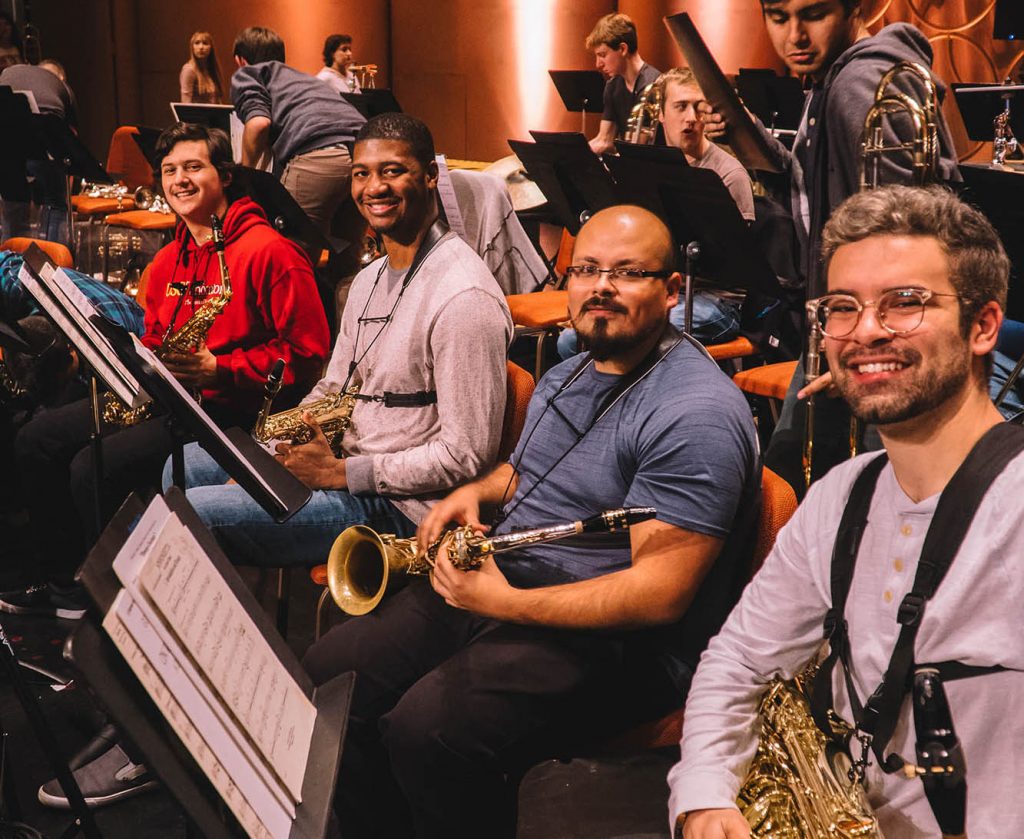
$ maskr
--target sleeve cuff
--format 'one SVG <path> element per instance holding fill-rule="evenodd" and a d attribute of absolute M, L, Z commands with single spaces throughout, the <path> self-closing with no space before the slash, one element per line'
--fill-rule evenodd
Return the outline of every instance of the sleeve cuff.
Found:
<path fill-rule="evenodd" d="M 349 492 L 353 494 L 378 494 L 374 474 L 374 459 L 372 455 L 364 455 L 347 458 L 345 464 L 346 485 Z"/>

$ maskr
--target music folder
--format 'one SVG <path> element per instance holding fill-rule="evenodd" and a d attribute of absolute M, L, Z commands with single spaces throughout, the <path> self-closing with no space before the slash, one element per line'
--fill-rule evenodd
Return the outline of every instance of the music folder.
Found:
<path fill-rule="evenodd" d="M 91 614 L 78 624 L 64 651 L 120 729 L 183 810 L 198 836 L 225 838 L 243 835 L 265 839 L 313 839 L 327 832 L 354 679 L 349 672 L 315 688 L 296 657 L 180 491 L 174 488 L 146 505 L 133 493 L 113 518 L 81 567 L 80 578 L 98 608 L 103 629 Z M 245 655 L 231 645 L 246 647 Z"/>
<path fill-rule="evenodd" d="M 107 338 L 116 355 L 139 381 L 152 398 L 180 427 L 181 431 L 195 438 L 228 474 L 277 522 L 284 522 L 305 505 L 312 495 L 311 491 L 246 432 L 238 428 L 220 429 L 196 401 L 158 359 L 155 354 L 124 329 L 96 315 L 93 323 Z"/>
<path fill-rule="evenodd" d="M 708 102 L 724 117 L 729 127 L 727 141 L 736 155 L 746 167 L 767 172 L 780 172 L 779 167 L 774 163 L 771 149 L 764 135 L 751 118 L 733 88 L 713 57 L 688 13 L 684 12 L 662 18 L 664 23 L 676 41 Z"/>

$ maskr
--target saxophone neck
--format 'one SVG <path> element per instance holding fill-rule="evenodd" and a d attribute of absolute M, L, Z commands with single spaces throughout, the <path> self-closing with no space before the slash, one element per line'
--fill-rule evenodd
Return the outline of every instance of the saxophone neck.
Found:
<path fill-rule="evenodd" d="M 230 300 L 232 293 L 229 272 L 226 264 L 225 253 L 226 243 L 221 220 L 215 214 L 211 216 L 212 239 L 215 252 L 217 256 L 222 286 L 221 296 L 226 300 Z"/>

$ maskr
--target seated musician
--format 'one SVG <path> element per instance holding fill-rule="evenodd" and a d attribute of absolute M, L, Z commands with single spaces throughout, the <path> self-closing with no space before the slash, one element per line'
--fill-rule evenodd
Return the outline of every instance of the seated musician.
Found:
<path fill-rule="evenodd" d="M 735 201 L 743 218 L 749 222 L 754 220 L 754 201 L 751 180 L 743 166 L 733 157 L 706 138 L 699 108 L 704 101 L 704 96 L 690 68 L 673 68 L 660 76 L 656 82 L 661 89 L 661 119 L 667 144 L 683 151 L 690 165 L 710 169 L 719 175 Z M 731 296 L 696 288 L 693 293 L 691 334 L 705 345 L 732 340 L 739 334 L 740 306 Z M 568 358 L 579 351 L 575 330 L 566 329 L 559 336 L 557 347 L 561 358 Z M 685 322 L 685 302 L 681 295 L 679 302 L 668 315 L 672 325 L 681 330 Z"/>
<path fill-rule="evenodd" d="M 614 151 L 614 140 L 624 135 L 631 111 L 638 102 L 644 89 L 658 79 L 660 71 L 646 63 L 639 54 L 636 26 L 631 18 L 624 14 L 609 14 L 601 17 L 585 41 L 586 48 L 594 53 L 596 67 L 606 78 L 603 99 L 603 110 L 598 134 L 588 142 L 595 155 Z"/>
<path fill-rule="evenodd" d="M 238 485 L 223 485 L 228 476 L 196 445 L 186 450 L 187 497 L 234 562 L 266 566 L 311 565 L 324 562 L 339 531 L 353 524 L 367 524 L 377 530 L 410 536 L 433 504 L 453 487 L 474 477 L 496 460 L 506 395 L 506 352 L 512 333 L 511 319 L 501 291 L 480 257 L 438 219 L 437 172 L 432 135 L 425 124 L 405 114 L 384 114 L 369 121 L 358 133 L 354 148 L 353 198 L 364 218 L 383 239 L 387 256 L 366 267 L 355 278 L 327 372 L 302 402 L 313 411 L 318 400 L 357 384 L 361 390 L 343 439 L 344 458 L 336 457 L 313 413 L 306 416 L 317 435 L 306 444 L 277 443 L 276 450 L 283 464 L 315 491 L 312 499 L 283 525 L 276 524 Z"/>
<path fill-rule="evenodd" d="M 162 187 L 169 205 L 181 218 L 174 241 L 163 248 L 153 262 L 146 298 L 144 344 L 157 349 L 167 335 L 181 328 L 206 299 L 221 292 L 222 278 L 211 240 L 211 215 L 222 219 L 226 259 L 233 296 L 194 353 L 165 355 L 164 363 L 184 386 L 202 391 L 204 408 L 218 424 L 251 427 L 269 371 L 279 356 L 289 361 L 285 383 L 296 399 L 315 380 L 327 355 L 330 338 L 309 262 L 302 250 L 275 231 L 260 208 L 251 199 L 231 196 L 231 145 L 225 133 L 198 125 L 179 124 L 166 130 L 157 141 Z M 131 491 L 159 487 L 160 471 L 173 443 L 163 418 L 157 417 L 126 428 L 104 424 L 102 482 L 95 487 L 89 437 L 92 426 L 90 400 L 83 399 L 40 414 L 20 430 L 14 447 L 30 519 L 39 582 L 50 584 L 0 595 L 0 611 L 80 617 L 86 608 L 82 592 L 71 583 L 87 547 L 95 540 L 94 497 L 99 492 L 104 520 L 111 516 Z"/>
<path fill-rule="evenodd" d="M 348 670 L 358 673 L 336 802 L 344 834 L 353 836 L 506 837 L 514 835 L 514 786 L 506 776 L 595 731 L 602 736 L 680 705 L 700 652 L 733 603 L 744 544 L 757 510 L 759 464 L 751 414 L 739 392 L 701 349 L 667 324 L 680 287 L 670 232 L 656 216 L 637 207 L 618 206 L 597 213 L 580 231 L 569 273 L 569 306 L 577 329 L 587 338 L 590 354 L 557 366 L 537 385 L 514 457 L 477 481 L 460 488 L 434 507 L 418 529 L 420 547 L 432 543 L 449 521 L 481 527 L 481 507 L 506 503 L 496 534 L 565 523 L 624 506 L 653 506 L 658 514 L 625 533 L 579 537 L 498 554 L 476 571 L 455 570 L 442 549 L 430 579 L 418 577 L 372 612 L 339 625 L 311 648 L 304 663 L 316 684 Z"/>
<path fill-rule="evenodd" d="M 994 441 L 1014 459 L 992 481 L 969 493 L 953 478 L 983 436 L 1017 430 L 1003 423 L 986 391 L 987 368 L 1003 317 L 1009 264 L 997 234 L 981 214 L 941 188 L 888 187 L 854 196 L 834 211 L 823 235 L 828 291 L 815 305 L 837 389 L 859 419 L 877 425 L 889 460 L 873 452 L 838 466 L 812 488 L 722 630 L 702 657 L 687 704 L 679 762 L 669 774 L 671 820 L 685 814 L 685 839 L 739 839 L 751 833 L 734 800 L 754 751 L 758 701 L 770 679 L 800 672 L 821 646 L 826 613 L 849 593 L 833 624 L 846 640 L 846 667 L 837 662 L 822 692 L 841 717 L 873 731 L 866 793 L 885 835 L 910 839 L 963 834 L 963 825 L 938 824 L 922 781 L 880 771 L 878 755 L 898 754 L 914 765 L 917 715 L 912 706 L 932 701 L 935 691 L 907 700 L 907 677 L 895 669 L 893 701 L 872 705 L 879 713 L 852 711 L 876 692 L 897 648 L 906 594 L 920 589 L 919 567 L 933 566 L 949 536 L 945 511 L 960 513 L 973 497 L 987 491 L 960 546 L 951 545 L 952 564 L 925 605 L 915 638 L 905 645 L 917 667 L 938 662 L 953 726 L 937 718 L 933 726 L 952 730 L 961 743 L 967 768 L 966 836 L 1005 837 L 1024 821 L 1016 767 L 1024 741 L 1013 716 L 1024 697 L 1024 660 L 1020 638 L 1024 581 L 1016 560 L 1021 548 L 1018 510 L 1024 476 L 1021 457 L 1002 439 Z M 853 555 L 852 584 L 836 587 L 833 555 L 840 531 L 855 480 L 882 466 L 860 509 L 867 516 L 858 547 L 847 540 L 834 556 Z M 952 806 L 954 783 L 938 795 Z M 982 465 L 998 459 L 990 447 L 982 455 Z M 930 546 L 927 566 L 922 553 L 927 533 Z"/>

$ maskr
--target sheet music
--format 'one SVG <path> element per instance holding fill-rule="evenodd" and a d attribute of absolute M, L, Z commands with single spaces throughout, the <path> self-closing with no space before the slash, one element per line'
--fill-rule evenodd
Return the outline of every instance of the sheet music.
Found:
<path fill-rule="evenodd" d="M 203 713 L 200 705 L 193 701 L 187 710 L 177 698 L 189 683 L 188 678 L 177 670 L 176 659 L 157 637 L 127 590 L 122 590 L 104 619 L 103 626 L 141 683 L 248 835 L 254 839 L 287 839 L 293 821 L 271 796 L 259 797 L 257 784 L 246 776 L 242 763 L 232 760 L 229 746 L 213 735 L 208 742 L 199 731 L 213 731 L 208 706 Z M 167 687 L 174 684 L 174 692 Z"/>
<path fill-rule="evenodd" d="M 134 408 L 151 400 L 137 381 L 119 360 L 109 343 L 88 320 L 84 312 L 88 312 L 88 316 L 98 314 L 90 302 L 78 290 L 68 275 L 62 271 L 54 271 L 51 265 L 41 271 L 38 279 L 27 264 L 23 264 L 19 272 L 19 280 L 62 331 L 103 381 L 120 399 Z M 71 285 L 78 294 L 79 302 L 73 302 L 66 285 Z"/>
<path fill-rule="evenodd" d="M 189 403 L 195 404 L 193 397 L 167 369 L 155 354 L 133 335 L 133 341 L 137 354 L 145 360 L 161 378 Z M 228 449 L 243 464 L 248 462 L 245 456 L 214 422 L 210 418 L 205 411 L 198 410 L 198 405 L 195 414 L 203 422 L 210 434 L 218 438 L 222 445 Z M 251 474 L 269 495 L 275 499 L 282 509 L 287 509 L 287 505 L 276 492 L 259 471 L 252 470 Z"/>
<path fill-rule="evenodd" d="M 249 737 L 272 772 L 296 802 L 301 800 L 301 788 L 317 711 L 283 665 L 192 534 L 173 513 L 168 513 L 158 531 L 154 527 L 137 545 L 137 552 L 120 551 L 114 562 L 115 573 L 139 601 L 144 612 L 151 603 L 157 613 L 150 616 L 167 643 L 182 646 L 192 661 L 182 663 L 186 671 L 196 664 L 203 675 L 195 674 L 201 690 L 206 689 L 205 681 Z"/>
<path fill-rule="evenodd" d="M 465 226 L 448 166 L 445 155 L 438 153 L 435 157 L 438 167 L 438 193 L 447 218 L 449 228 L 455 232 L 468 243 Z"/>
<path fill-rule="evenodd" d="M 133 597 L 137 607 L 145 616 L 156 633 L 169 650 L 176 650 L 178 666 L 213 712 L 247 762 L 255 768 L 265 788 L 292 817 L 295 813 L 295 802 L 281 779 L 260 753 L 254 741 L 237 718 L 233 715 L 198 665 L 182 647 L 182 643 L 165 618 L 138 584 L 141 570 L 156 552 L 182 541 L 182 531 L 188 531 L 174 513 L 170 511 L 161 497 L 157 496 L 142 517 L 139 523 L 115 559 L 112 568 Z M 163 510 L 158 515 L 150 515 L 156 509 Z M 139 531 L 143 531 L 137 541 L 133 541 Z"/>

